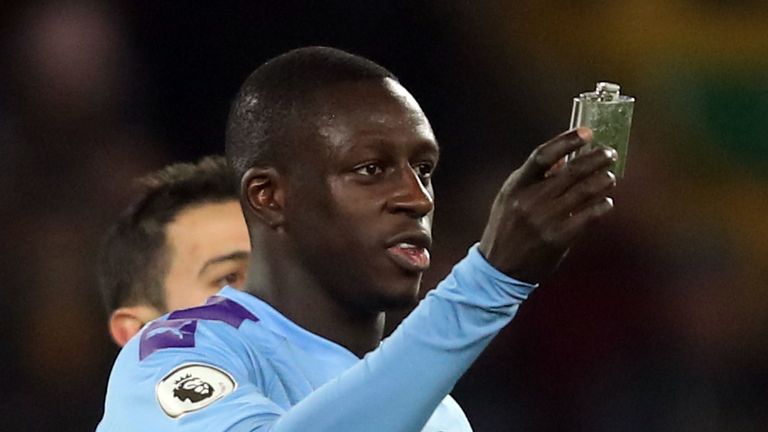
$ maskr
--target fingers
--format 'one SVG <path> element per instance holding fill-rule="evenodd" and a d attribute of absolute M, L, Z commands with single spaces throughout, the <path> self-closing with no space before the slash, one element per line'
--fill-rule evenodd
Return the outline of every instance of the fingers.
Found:
<path fill-rule="evenodd" d="M 551 174 L 548 180 L 544 193 L 551 198 L 556 198 L 562 195 L 570 193 L 572 189 L 576 189 L 576 194 L 582 194 L 590 191 L 594 182 L 600 182 L 599 179 L 588 180 L 591 176 L 596 176 L 602 179 L 604 183 L 608 183 L 615 184 L 615 176 L 609 173 L 608 169 L 617 158 L 617 154 L 614 149 L 598 147 L 580 155 L 570 161 L 561 169 Z M 586 196 L 581 199 L 587 199 L 590 197 Z"/>
<path fill-rule="evenodd" d="M 613 208 L 613 200 L 608 196 L 616 185 L 616 176 L 608 170 L 611 164 L 616 158 L 616 150 L 599 148 L 582 155 L 573 160 L 550 180 L 548 195 L 552 204 L 549 215 L 552 220 L 560 220 L 559 239 L 569 244 L 593 222 L 600 218 Z"/>
<path fill-rule="evenodd" d="M 551 216 L 556 219 L 566 217 L 578 213 L 586 206 L 588 206 L 608 196 L 616 185 L 616 177 L 611 171 L 596 171 L 590 176 L 577 184 L 556 199 L 552 200 Z"/>
<path fill-rule="evenodd" d="M 562 231 L 560 232 L 561 238 L 566 239 L 567 242 L 572 242 L 581 234 L 585 231 L 585 228 L 600 219 L 613 210 L 613 199 L 609 197 L 602 197 L 591 202 L 590 204 L 583 207 L 575 213 L 563 224 Z"/>
<path fill-rule="evenodd" d="M 519 180 L 521 185 L 525 185 L 534 183 L 544 178 L 547 172 L 557 163 L 569 154 L 591 141 L 592 137 L 592 133 L 590 129 L 586 128 L 577 128 L 561 134 L 536 148 L 523 165 L 520 170 L 520 176 Z"/>

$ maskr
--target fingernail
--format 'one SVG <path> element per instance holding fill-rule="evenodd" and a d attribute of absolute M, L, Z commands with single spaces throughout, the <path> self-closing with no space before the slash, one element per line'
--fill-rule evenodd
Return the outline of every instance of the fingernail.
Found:
<path fill-rule="evenodd" d="M 581 127 L 577 128 L 577 133 L 582 140 L 586 142 L 591 142 L 593 135 L 592 130 L 588 128 L 584 127 Z"/>
<path fill-rule="evenodd" d="M 611 160 L 615 162 L 618 158 L 618 154 L 615 149 L 610 148 L 606 148 L 605 151 L 606 156 L 608 156 Z"/>

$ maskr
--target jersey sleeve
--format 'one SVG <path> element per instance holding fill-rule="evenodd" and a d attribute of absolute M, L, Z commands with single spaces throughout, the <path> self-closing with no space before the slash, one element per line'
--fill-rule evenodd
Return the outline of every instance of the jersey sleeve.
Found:
<path fill-rule="evenodd" d="M 194 321 L 194 350 L 187 347 L 170 347 L 155 351 L 140 361 L 141 338 L 134 338 L 120 353 L 111 374 L 105 405 L 105 414 L 96 432 L 137 431 L 244 431 L 263 430 L 285 413 L 284 409 L 263 395 L 260 387 L 264 383 L 243 360 L 249 358 L 244 349 L 238 349 L 242 342 L 227 335 L 234 334 L 234 330 L 221 323 L 200 321 Z M 172 321 L 167 328 L 174 328 Z M 183 341 L 184 333 L 177 340 Z M 155 327 L 161 331 L 165 327 Z"/>
<path fill-rule="evenodd" d="M 278 432 L 314 430 L 327 431 L 411 432 L 420 430 L 443 398 L 447 395 L 461 376 L 493 338 L 514 316 L 520 304 L 536 286 L 515 280 L 494 269 L 479 252 L 475 244 L 466 258 L 456 265 L 450 275 L 422 301 L 390 337 L 361 361 L 334 380 L 327 383 L 280 417 L 269 431 Z"/>
<path fill-rule="evenodd" d="M 497 333 L 514 317 L 519 305 L 536 286 L 513 280 L 494 269 L 473 246 L 466 258 L 457 264 L 449 276 L 430 293 L 388 339 L 347 371 L 322 386 L 293 407 L 282 407 L 267 398 L 261 390 L 266 385 L 245 362 L 252 361 L 244 349 L 237 349 L 241 341 L 235 341 L 207 332 L 209 325 L 196 329 L 200 337 L 194 349 L 168 348 L 155 352 L 137 364 L 136 359 L 140 354 L 135 340 L 131 341 L 118 358 L 110 380 L 104 418 L 97 431 L 231 431 L 288 432 L 322 431 L 411 432 L 421 430 L 442 399 L 447 395 L 461 376 Z M 209 384 L 210 389 L 200 385 L 200 381 Z M 164 399 L 172 399 L 174 403 L 166 404 Z"/>

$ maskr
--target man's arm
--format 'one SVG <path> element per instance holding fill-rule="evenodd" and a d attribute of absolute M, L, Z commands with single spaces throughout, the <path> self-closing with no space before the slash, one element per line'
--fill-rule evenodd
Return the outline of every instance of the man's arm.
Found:
<path fill-rule="evenodd" d="M 451 274 L 430 293 L 381 346 L 339 377 L 323 386 L 287 412 L 275 423 L 273 431 L 299 431 L 308 429 L 321 431 L 420 431 L 440 402 L 451 390 L 457 381 L 498 332 L 514 317 L 519 305 L 535 287 L 532 285 L 515 281 L 491 267 L 474 246 L 467 257 L 455 266 Z"/>

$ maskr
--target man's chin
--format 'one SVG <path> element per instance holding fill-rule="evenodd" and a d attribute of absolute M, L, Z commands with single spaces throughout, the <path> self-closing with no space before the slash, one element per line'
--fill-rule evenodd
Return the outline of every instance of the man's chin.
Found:
<path fill-rule="evenodd" d="M 418 303 L 419 297 L 419 291 L 420 283 L 406 289 L 402 289 L 393 294 L 382 299 L 380 304 L 383 312 L 412 307 Z M 419 276 L 419 283 L 421 278 Z"/>

